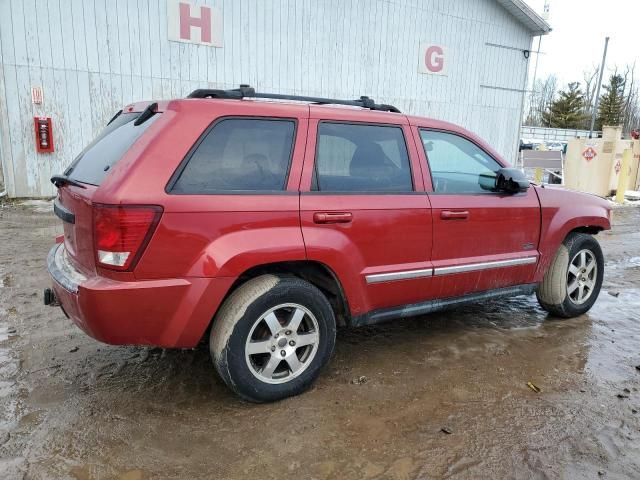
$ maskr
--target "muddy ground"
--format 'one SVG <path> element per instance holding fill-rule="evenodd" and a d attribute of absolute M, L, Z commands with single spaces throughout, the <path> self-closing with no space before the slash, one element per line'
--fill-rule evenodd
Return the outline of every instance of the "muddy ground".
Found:
<path fill-rule="evenodd" d="M 560 321 L 547 317 L 532 297 L 517 297 L 381 326 L 339 332 L 336 355 L 313 389 L 301 396 L 270 405 L 252 405 L 236 399 L 216 376 L 206 349 L 171 351 L 150 348 L 106 346 L 87 337 L 66 319 L 59 309 L 42 306 L 42 289 L 49 284 L 44 261 L 58 228 L 49 206 L 0 205 L 0 479 L 144 479 L 167 478 L 260 479 L 567 478 L 640 478 L 640 412 L 640 347 L 640 208 L 616 209 L 614 230 L 600 235 L 606 258 L 605 286 L 592 312 L 580 318 Z M 543 392 L 534 393 L 526 384 L 533 381 Z"/>

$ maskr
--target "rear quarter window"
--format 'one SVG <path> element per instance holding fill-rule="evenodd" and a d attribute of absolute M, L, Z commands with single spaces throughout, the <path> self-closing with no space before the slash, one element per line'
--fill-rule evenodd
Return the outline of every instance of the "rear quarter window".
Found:
<path fill-rule="evenodd" d="M 114 118 L 103 130 L 76 158 L 64 173 L 70 178 L 80 182 L 99 186 L 111 169 L 124 155 L 127 151 L 161 114 L 157 113 L 139 125 L 134 125 L 134 120 L 139 116 L 141 112 L 122 113 Z"/>
<path fill-rule="evenodd" d="M 170 190 L 173 193 L 190 194 L 212 194 L 222 192 L 281 191 L 285 189 L 292 154 L 295 131 L 295 121 L 287 119 L 255 118 L 228 118 L 217 121 L 204 135 L 184 161 Z"/>

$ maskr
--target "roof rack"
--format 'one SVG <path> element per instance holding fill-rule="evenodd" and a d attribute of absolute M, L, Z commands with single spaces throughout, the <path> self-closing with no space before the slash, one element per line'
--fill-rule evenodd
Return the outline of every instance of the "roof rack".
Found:
<path fill-rule="evenodd" d="M 196 89 L 189 94 L 186 98 L 205 98 L 228 99 L 259 98 L 283 100 L 290 100 L 308 102 L 316 104 L 332 104 L 353 106 L 365 108 L 373 110 L 401 113 L 395 106 L 384 104 L 376 104 L 373 99 L 366 96 L 362 96 L 356 100 L 345 100 L 317 97 L 292 95 L 269 93 L 257 93 L 254 88 L 243 84 L 237 89 L 226 90 L 214 89 Z"/>

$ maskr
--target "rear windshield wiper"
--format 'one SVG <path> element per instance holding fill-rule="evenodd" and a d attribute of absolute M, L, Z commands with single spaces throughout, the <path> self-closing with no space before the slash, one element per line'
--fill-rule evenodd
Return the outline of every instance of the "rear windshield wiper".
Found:
<path fill-rule="evenodd" d="M 64 175 L 59 174 L 57 175 L 53 175 L 50 180 L 54 185 L 58 188 L 65 185 L 70 185 L 85 189 L 87 187 L 82 183 L 68 177 Z"/>

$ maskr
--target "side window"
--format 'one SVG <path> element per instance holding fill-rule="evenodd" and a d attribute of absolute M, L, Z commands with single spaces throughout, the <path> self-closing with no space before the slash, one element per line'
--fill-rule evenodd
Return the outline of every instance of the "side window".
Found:
<path fill-rule="evenodd" d="M 490 193 L 487 187 L 495 177 L 497 172 L 501 167 L 494 159 L 473 143 L 458 135 L 436 131 L 420 130 L 421 139 L 425 150 L 431 172 L 435 192 L 446 194 L 467 194 Z"/>
<path fill-rule="evenodd" d="M 413 190 L 411 170 L 404 136 L 401 127 L 321 122 L 318 128 L 318 138 L 316 151 L 314 189 L 329 192 L 407 192 Z"/>
<path fill-rule="evenodd" d="M 203 194 L 230 191 L 281 191 L 285 189 L 292 152 L 295 127 L 294 121 L 290 120 L 244 118 L 230 118 L 219 121 L 204 137 L 188 159 L 173 186 L 172 192 L 180 193 Z"/>

